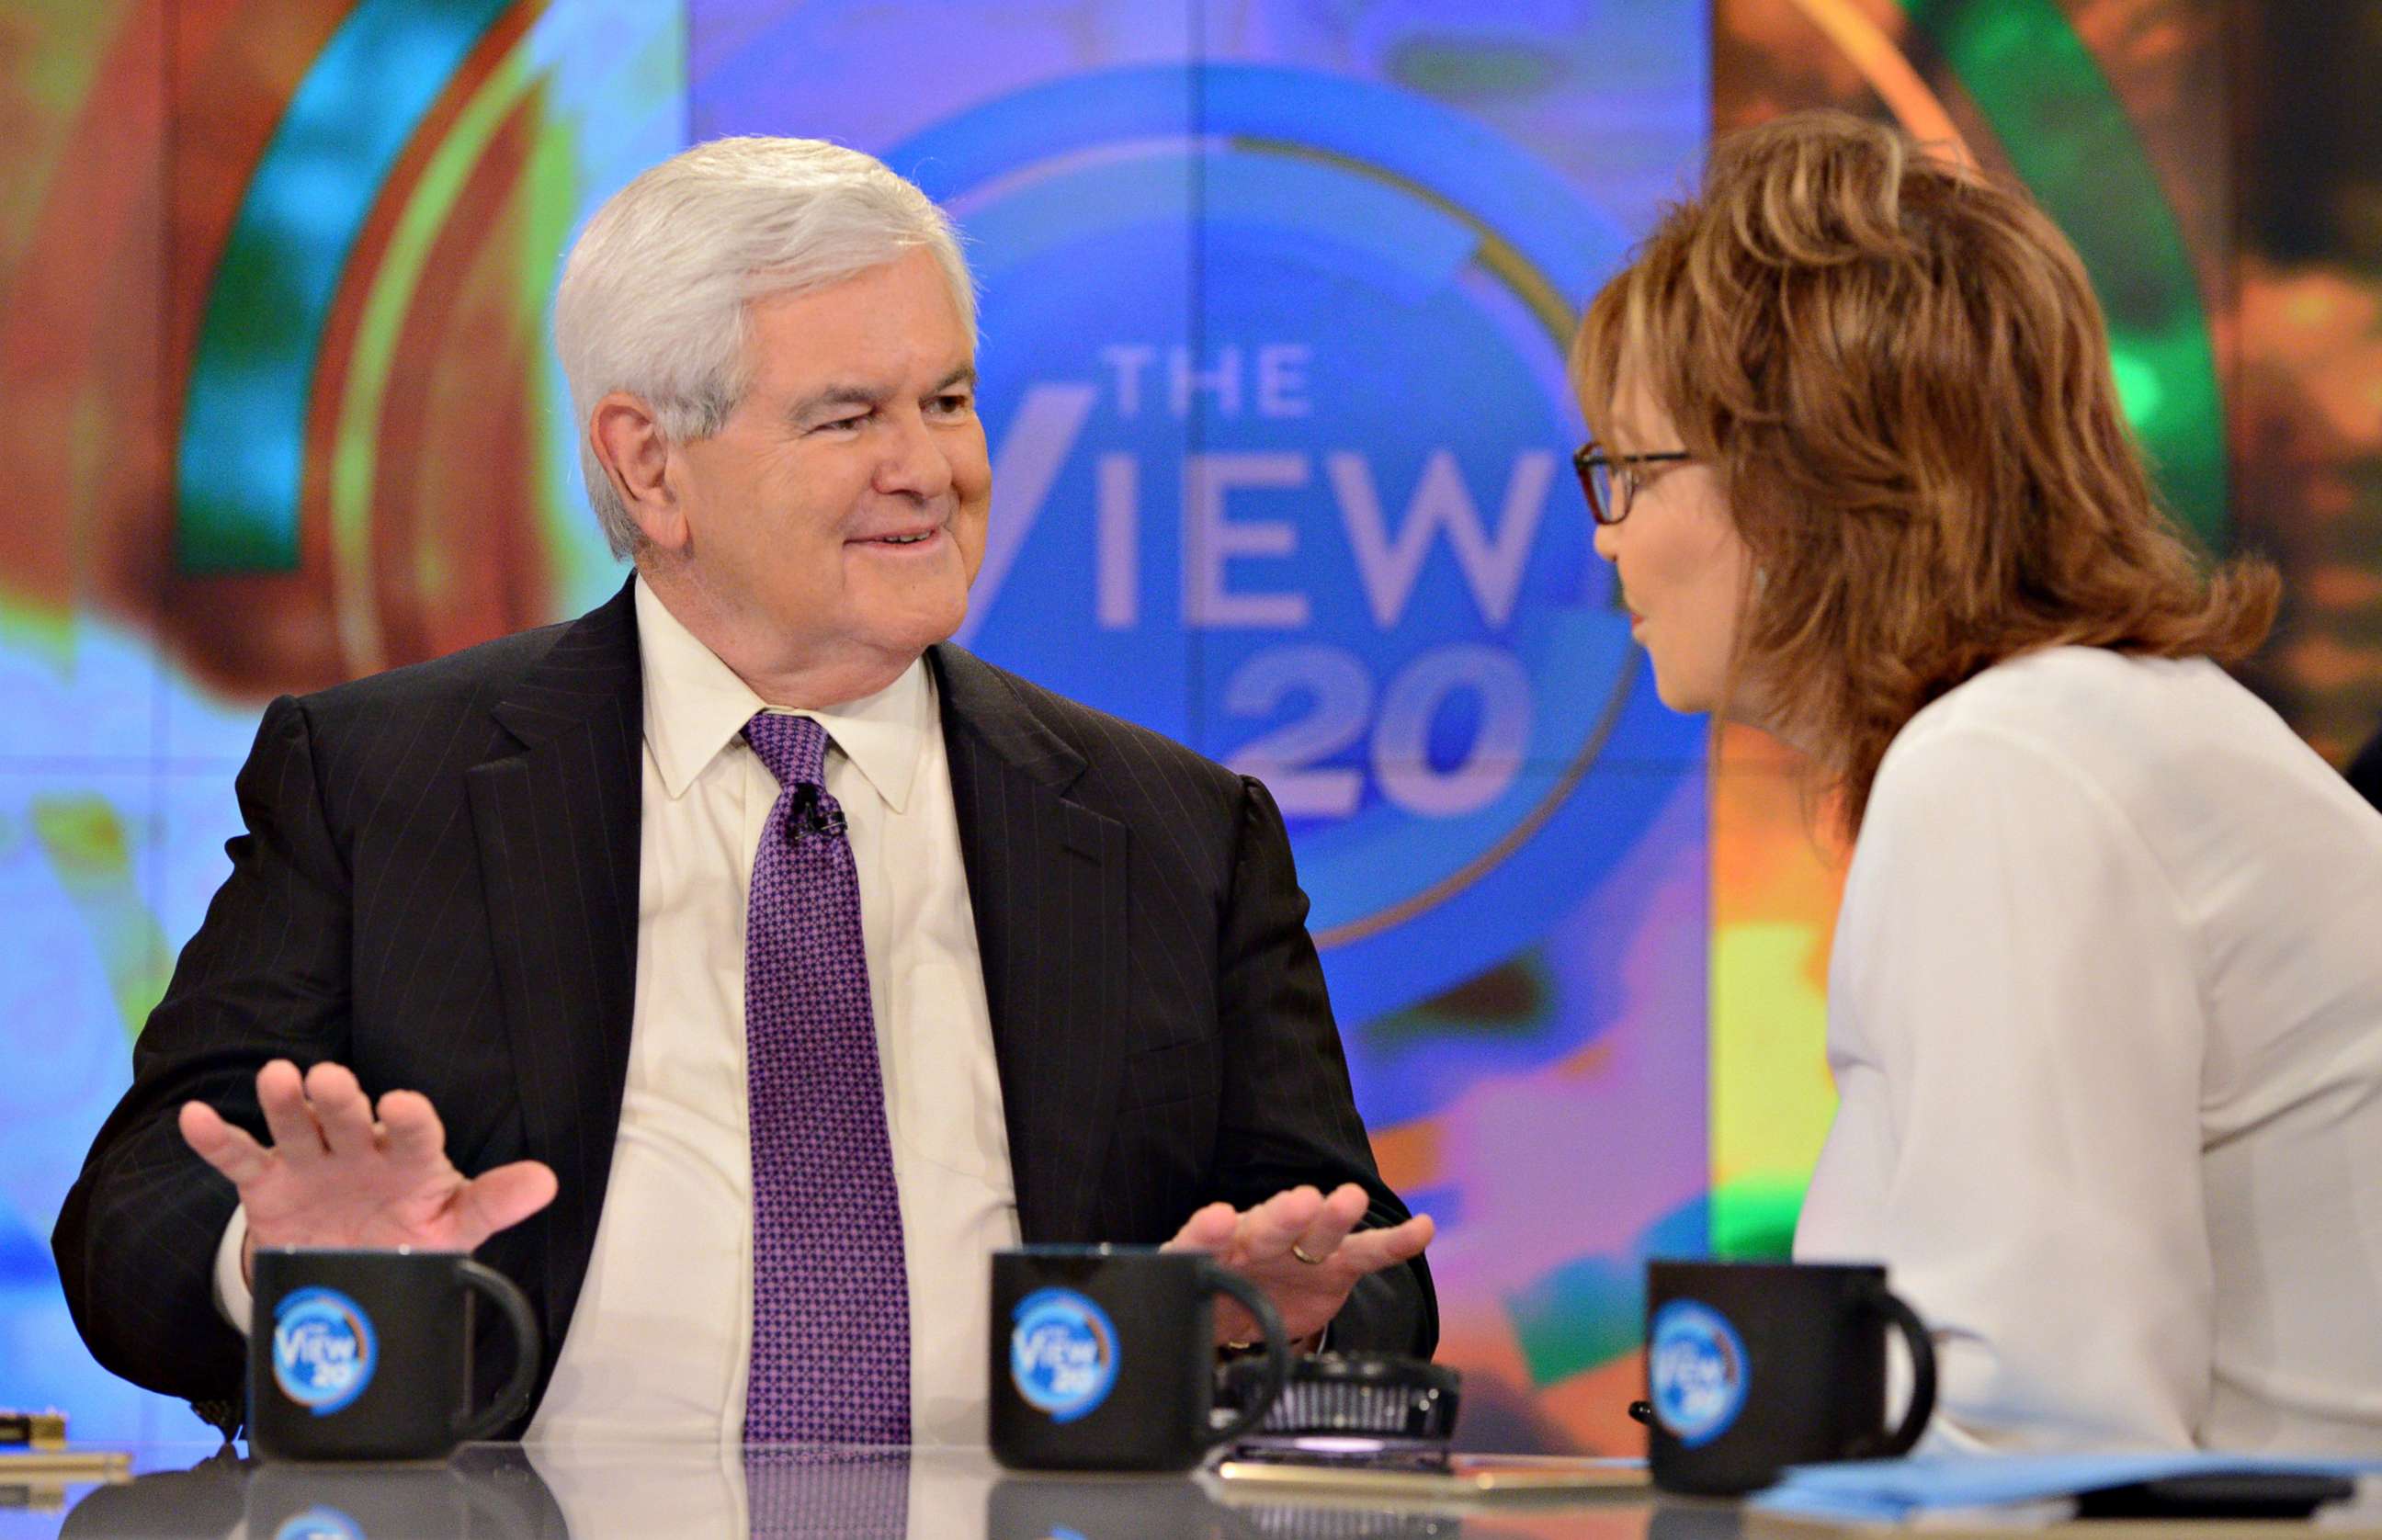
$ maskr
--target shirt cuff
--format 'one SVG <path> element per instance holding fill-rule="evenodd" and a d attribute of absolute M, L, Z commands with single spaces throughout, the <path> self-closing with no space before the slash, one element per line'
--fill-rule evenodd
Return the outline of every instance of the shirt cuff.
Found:
<path fill-rule="evenodd" d="M 215 1301 L 217 1308 L 227 1321 L 246 1336 L 252 1328 L 252 1293 L 243 1275 L 242 1254 L 248 1231 L 244 1205 L 236 1206 L 218 1248 L 215 1270 Z"/>

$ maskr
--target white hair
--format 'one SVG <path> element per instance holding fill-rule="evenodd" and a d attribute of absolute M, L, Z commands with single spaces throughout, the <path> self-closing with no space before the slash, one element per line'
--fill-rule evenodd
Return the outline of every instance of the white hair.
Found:
<path fill-rule="evenodd" d="M 566 263 L 555 304 L 555 339 L 581 430 L 580 456 L 591 503 L 616 556 L 632 556 L 643 535 L 586 439 L 596 404 L 614 390 L 632 394 L 651 407 L 665 437 L 681 444 L 719 432 L 749 385 L 749 306 L 756 298 L 828 287 L 924 248 L 942 268 L 972 347 L 976 339 L 975 289 L 951 221 L 921 190 L 868 154 L 816 140 L 738 136 L 697 144 L 638 176 L 596 211 Z"/>

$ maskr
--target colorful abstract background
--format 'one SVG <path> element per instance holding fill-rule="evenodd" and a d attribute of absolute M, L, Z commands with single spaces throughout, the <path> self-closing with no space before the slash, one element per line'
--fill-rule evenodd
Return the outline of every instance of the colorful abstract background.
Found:
<path fill-rule="evenodd" d="M 1666 715 L 1627 637 L 1565 460 L 1582 433 L 1560 362 L 1578 309 L 1691 175 L 1712 132 L 1822 103 L 1880 117 L 2029 185 L 2079 243 L 2109 311 L 2119 388 L 2174 512 L 2213 548 L 2258 547 L 2286 568 L 2287 622 L 2247 675 L 2328 756 L 2351 753 L 2382 715 L 2382 177 L 2360 86 L 2382 54 L 2368 7 L 2255 6 L 2234 0 L 1219 0 L 939 4 L 813 0 L 32 0 L 0 15 L 0 410 L 13 465 L 0 539 L 0 1406 L 65 1406 L 88 1438 L 193 1436 L 189 1412 L 99 1371 L 71 1330 L 46 1247 L 62 1193 L 129 1072 L 129 1046 L 226 866 L 233 777 L 264 702 L 582 611 L 621 581 L 583 509 L 571 419 L 545 332 L 559 259 L 592 209 L 634 173 L 692 141 L 737 132 L 826 136 L 880 154 L 958 216 L 984 287 L 983 399 L 996 460 L 995 532 L 964 641 L 990 658 L 1265 776 L 1289 814 L 1363 1108 L 1389 1179 L 1439 1218 L 1444 1358 L 1466 1371 L 1467 1444 L 1627 1452 L 1647 1255 L 1781 1253 L 1833 1102 L 1819 1048 L 1837 858 L 1784 749 Z"/>

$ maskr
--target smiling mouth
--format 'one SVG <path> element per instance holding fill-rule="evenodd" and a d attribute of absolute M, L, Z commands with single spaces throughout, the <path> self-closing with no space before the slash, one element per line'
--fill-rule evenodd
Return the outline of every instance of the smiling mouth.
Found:
<path fill-rule="evenodd" d="M 898 547 L 906 547 L 928 542 L 941 532 L 939 528 L 930 529 L 854 541 L 851 544 Z"/>

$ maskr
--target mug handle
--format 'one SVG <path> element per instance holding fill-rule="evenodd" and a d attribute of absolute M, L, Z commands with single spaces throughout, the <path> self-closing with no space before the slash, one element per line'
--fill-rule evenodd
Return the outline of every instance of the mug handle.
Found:
<path fill-rule="evenodd" d="M 453 1432 L 459 1442 L 476 1442 L 487 1439 L 520 1413 L 532 1393 L 541 1357 L 539 1329 L 528 1302 L 520 1289 L 499 1273 L 469 1259 L 459 1262 L 455 1276 L 458 1282 L 492 1302 L 503 1313 L 514 1339 L 516 1364 L 513 1375 L 486 1409 L 473 1418 L 458 1413 Z"/>
<path fill-rule="evenodd" d="M 1854 1451 L 1856 1458 L 1892 1458 L 1908 1454 L 1922 1435 L 1934 1410 L 1937 1386 L 1937 1366 L 1931 1338 L 1921 1317 L 1902 1300 L 1880 1284 L 1867 1301 L 1870 1307 L 1900 1331 L 1909 1351 L 1914 1376 L 1909 1399 L 1899 1426 L 1889 1435 L 1861 1439 Z"/>
<path fill-rule="evenodd" d="M 1264 1335 L 1268 1373 L 1263 1393 L 1226 1427 L 1204 1431 L 1205 1442 L 1211 1447 L 1238 1438 L 1254 1429 L 1271 1409 L 1287 1383 L 1290 1363 L 1287 1341 L 1279 1314 L 1259 1289 L 1241 1277 L 1219 1265 L 1209 1264 L 1201 1281 L 1202 1291 L 1228 1293 L 1256 1318 Z"/>

